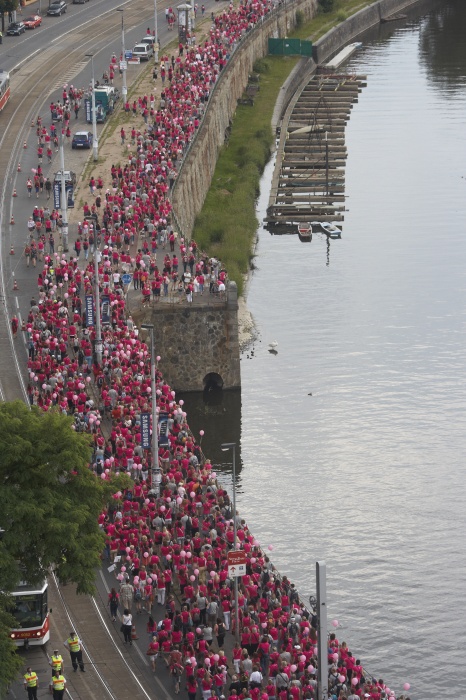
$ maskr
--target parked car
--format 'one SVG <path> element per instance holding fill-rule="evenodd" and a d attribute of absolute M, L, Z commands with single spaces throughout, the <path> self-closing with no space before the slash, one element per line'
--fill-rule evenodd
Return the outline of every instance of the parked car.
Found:
<path fill-rule="evenodd" d="M 85 4 L 83 3 L 90 1 L 88 0 L 72 0 L 73 4 Z"/>
<path fill-rule="evenodd" d="M 65 13 L 67 9 L 67 3 L 63 0 L 56 0 L 50 4 L 47 11 L 47 15 L 52 16 L 60 16 Z"/>
<path fill-rule="evenodd" d="M 139 57 L 141 61 L 144 60 L 148 60 L 154 53 L 153 46 L 146 43 L 140 43 L 135 46 L 132 50 L 133 57 Z"/>
<path fill-rule="evenodd" d="M 139 41 L 138 44 L 147 44 L 150 46 L 154 47 L 155 41 L 155 37 L 151 35 L 147 35 Z"/>
<path fill-rule="evenodd" d="M 13 22 L 9 24 L 7 31 L 7 35 L 19 35 L 25 32 L 26 27 L 22 21 L 17 21 L 19 22 Z"/>
<path fill-rule="evenodd" d="M 27 29 L 33 29 L 40 26 L 42 22 L 42 17 L 38 15 L 32 15 L 28 17 L 26 17 L 23 21 L 26 28 Z"/>
<path fill-rule="evenodd" d="M 93 133 L 86 131 L 79 131 L 74 134 L 72 140 L 72 149 L 81 148 L 85 148 L 90 149 L 93 144 Z"/>

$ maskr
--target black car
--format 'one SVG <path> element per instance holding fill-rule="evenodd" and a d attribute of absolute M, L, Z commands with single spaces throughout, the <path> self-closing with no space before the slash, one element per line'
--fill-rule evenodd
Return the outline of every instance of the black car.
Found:
<path fill-rule="evenodd" d="M 66 13 L 67 7 L 67 3 L 63 0 L 58 0 L 51 3 L 47 11 L 47 15 L 52 16 L 59 16 Z"/>
<path fill-rule="evenodd" d="M 7 31 L 7 35 L 19 35 L 25 32 L 26 28 L 23 22 L 19 21 L 20 22 L 13 22 L 9 24 Z"/>

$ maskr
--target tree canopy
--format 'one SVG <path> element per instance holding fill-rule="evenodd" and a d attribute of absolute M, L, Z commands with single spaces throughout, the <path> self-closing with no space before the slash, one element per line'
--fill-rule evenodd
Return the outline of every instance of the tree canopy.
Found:
<path fill-rule="evenodd" d="M 73 419 L 57 411 L 42 412 L 34 407 L 30 408 L 20 401 L 0 404 L 0 490 L 1 496 L 0 519 L 1 536 L 0 543 L 0 639 L 7 641 L 11 622 L 8 618 L 8 600 L 6 595 L 22 579 L 37 585 L 45 579 L 48 569 L 53 566 L 60 581 L 77 583 L 77 593 L 94 593 L 95 568 L 99 565 L 104 542 L 104 535 L 98 524 L 98 516 L 115 491 L 126 483 L 127 477 L 116 477 L 111 482 L 98 479 L 88 467 L 92 450 L 92 439 L 89 435 L 71 430 Z M 12 647 L 3 648 L 0 640 L 0 655 Z M 2 671 L 0 680 L 4 682 L 6 674 Z"/>

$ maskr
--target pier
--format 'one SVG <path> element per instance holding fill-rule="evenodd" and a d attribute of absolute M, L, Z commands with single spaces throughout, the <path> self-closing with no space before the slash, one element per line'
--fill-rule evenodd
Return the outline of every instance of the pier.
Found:
<path fill-rule="evenodd" d="M 325 68 L 310 79 L 294 102 L 290 103 L 282 122 L 279 137 L 277 157 L 265 222 L 268 229 L 275 233 L 296 232 L 299 222 L 321 222 L 330 221 L 338 224 L 344 221 L 345 201 L 345 166 L 347 155 L 345 143 L 345 128 L 353 106 L 366 82 L 366 77 L 339 73 L 330 73 Z"/>

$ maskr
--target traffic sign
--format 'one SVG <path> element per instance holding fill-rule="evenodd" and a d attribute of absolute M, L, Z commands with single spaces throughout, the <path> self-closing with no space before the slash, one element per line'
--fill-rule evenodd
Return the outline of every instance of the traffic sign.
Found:
<path fill-rule="evenodd" d="M 124 285 L 128 285 L 131 283 L 132 275 L 130 274 L 123 274 L 122 277 L 122 281 Z"/>
<path fill-rule="evenodd" d="M 125 50 L 125 57 L 126 59 L 131 58 L 132 58 L 132 51 L 130 50 Z"/>
<path fill-rule="evenodd" d="M 133 65 L 137 65 L 140 64 L 140 58 L 139 56 L 135 57 L 133 55 L 133 57 L 128 59 L 127 62 L 129 66 L 129 64 Z"/>
<path fill-rule="evenodd" d="M 233 578 L 240 577 L 246 574 L 246 552 L 242 551 L 230 551 L 227 556 L 228 560 L 228 574 L 229 578 Z"/>

